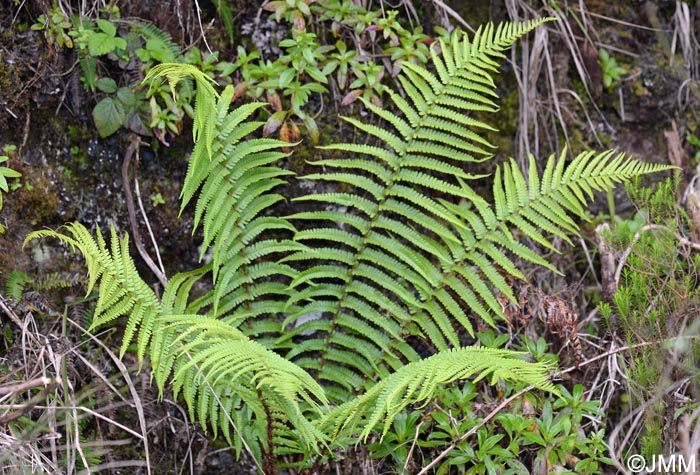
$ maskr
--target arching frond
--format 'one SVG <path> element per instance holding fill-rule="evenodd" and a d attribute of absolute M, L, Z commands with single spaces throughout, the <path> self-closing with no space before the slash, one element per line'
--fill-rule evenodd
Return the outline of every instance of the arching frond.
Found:
<path fill-rule="evenodd" d="M 119 356 L 123 356 L 135 336 L 137 341 L 137 354 L 140 360 L 144 358 L 152 337 L 156 320 L 160 307 L 160 303 L 153 291 L 141 278 L 129 253 L 128 235 L 120 240 L 112 226 L 110 230 L 111 238 L 109 247 L 105 241 L 98 226 L 95 239 L 82 224 L 77 222 L 65 225 L 68 235 L 49 230 L 37 231 L 29 234 L 25 241 L 49 237 L 58 239 L 67 244 L 74 250 L 79 250 L 86 260 L 89 275 L 88 294 L 95 288 L 99 295 L 90 330 L 112 322 L 118 317 L 129 316 Z"/>
<path fill-rule="evenodd" d="M 434 398 L 436 391 L 442 386 L 461 379 L 472 378 L 476 380 L 487 378 L 492 385 L 499 379 L 530 385 L 551 392 L 556 392 L 555 387 L 548 380 L 548 374 L 554 367 L 545 363 L 526 363 L 517 352 L 479 347 L 465 347 L 441 352 L 428 358 L 410 363 L 402 367 L 394 373 L 384 378 L 361 396 L 334 408 L 322 418 L 319 424 L 322 429 L 336 437 L 343 436 L 357 436 L 361 439 L 366 439 L 379 424 L 382 428 L 382 435 L 386 434 L 397 414 L 410 405 L 424 405 Z"/>
<path fill-rule="evenodd" d="M 231 407 L 230 400 L 240 399 L 254 409 L 259 419 L 267 419 L 269 409 L 281 413 L 281 420 L 286 420 L 298 434 L 300 441 L 315 449 L 325 436 L 310 421 L 303 411 L 310 411 L 318 417 L 327 404 L 324 390 L 312 377 L 301 368 L 247 337 L 240 331 L 223 321 L 213 318 L 183 315 L 163 317 L 163 321 L 167 323 L 166 329 L 173 329 L 178 336 L 173 343 L 173 350 L 184 364 L 179 365 L 173 377 L 175 394 L 183 392 L 193 420 L 197 418 L 205 430 L 209 422 L 214 429 L 228 426 L 229 413 L 220 410 L 221 406 Z"/>

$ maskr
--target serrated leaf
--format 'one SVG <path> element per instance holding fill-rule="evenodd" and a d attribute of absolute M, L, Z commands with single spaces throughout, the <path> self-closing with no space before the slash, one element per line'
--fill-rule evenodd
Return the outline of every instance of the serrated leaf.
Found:
<path fill-rule="evenodd" d="M 96 74 L 96 62 L 94 58 L 90 57 L 86 58 L 82 58 L 80 61 L 80 64 L 83 75 L 84 76 L 80 79 L 84 82 L 86 91 L 95 92 Z"/>
<path fill-rule="evenodd" d="M 96 81 L 95 86 L 101 91 L 107 93 L 114 93 L 117 89 L 117 84 L 113 79 L 109 78 L 101 78 Z"/>
<path fill-rule="evenodd" d="M 173 52 L 163 40 L 159 38 L 149 38 L 146 44 L 146 48 L 149 52 L 151 57 L 159 62 L 164 63 L 170 63 L 175 61 L 175 56 Z"/>
<path fill-rule="evenodd" d="M 124 106 L 118 99 L 107 97 L 100 101 L 94 108 L 92 114 L 100 136 L 103 138 L 113 134 L 123 125 L 126 119 L 126 114 Z"/>
<path fill-rule="evenodd" d="M 103 32 L 109 36 L 114 37 L 116 34 L 116 26 L 111 22 L 107 20 L 101 19 L 97 19 L 96 22 L 98 26 Z"/>
<path fill-rule="evenodd" d="M 279 79 L 278 87 L 283 88 L 287 87 L 292 81 L 296 72 L 293 68 L 287 68 L 280 74 Z"/>
<path fill-rule="evenodd" d="M 107 54 L 113 51 L 121 45 L 123 44 L 123 48 L 127 47 L 124 39 L 114 37 L 101 32 L 97 32 L 90 35 L 88 39 L 88 45 L 89 51 L 92 56 L 99 56 Z"/>

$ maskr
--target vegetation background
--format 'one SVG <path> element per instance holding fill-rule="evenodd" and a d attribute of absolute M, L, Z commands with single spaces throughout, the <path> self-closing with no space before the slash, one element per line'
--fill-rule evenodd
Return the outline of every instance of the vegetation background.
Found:
<path fill-rule="evenodd" d="M 573 152 L 614 148 L 649 162 L 676 165 L 680 171 L 598 197 L 575 248 L 555 241 L 559 253 L 538 249 L 562 274 L 526 267 L 527 284 L 513 283 L 520 306 L 503 303 L 508 321 L 479 328 L 478 345 L 528 350 L 536 358 L 558 361 L 564 397 L 519 394 L 521 387 L 464 383 L 449 388 L 429 406 L 405 411 L 382 440 L 376 433 L 368 443 L 306 468 L 291 453 L 278 464 L 278 470 L 336 473 L 417 473 L 445 452 L 444 461 L 427 473 L 547 473 L 552 470 L 598 473 L 626 472 L 630 454 L 699 454 L 697 323 L 699 193 L 696 176 L 700 156 L 698 2 L 501 1 L 453 2 L 270 1 L 259 5 L 232 0 L 94 1 L 4 1 L 0 7 L 0 144 L 3 148 L 0 254 L 1 307 L 0 376 L 0 465 L 6 474 L 22 468 L 49 473 L 231 473 L 257 473 L 250 452 L 213 437 L 191 421 L 181 400 L 166 396 L 162 401 L 133 356 L 116 359 L 123 328 L 117 325 L 86 337 L 95 299 L 86 295 L 83 263 L 55 242 L 22 244 L 28 232 L 73 221 L 130 232 L 144 249 L 132 248 L 140 271 L 152 282 L 197 265 L 201 234 L 191 239 L 192 209 L 178 217 L 180 188 L 186 174 L 194 91 L 181 84 L 175 101 L 167 85 L 150 91 L 139 83 L 156 64 L 176 61 L 194 65 L 220 83 L 235 85 L 237 105 L 256 100 L 269 103 L 258 112 L 265 135 L 288 142 L 292 154 L 283 167 L 300 175 L 310 173 L 308 161 L 331 156 L 313 145 L 366 140 L 338 115 L 380 123 L 359 98 L 390 108 L 384 87 L 401 87 L 395 78 L 405 61 L 428 65 L 430 45 L 456 27 L 469 31 L 488 21 L 521 21 L 548 16 L 559 18 L 517 42 L 497 78 L 500 112 L 485 119 L 498 130 L 485 137 L 497 146 L 495 164 L 513 157 L 524 168 L 529 152 L 542 159 L 566 146 Z M 326 190 L 300 180 L 283 192 L 289 198 Z M 461 438 L 477 426 L 469 441 Z"/>

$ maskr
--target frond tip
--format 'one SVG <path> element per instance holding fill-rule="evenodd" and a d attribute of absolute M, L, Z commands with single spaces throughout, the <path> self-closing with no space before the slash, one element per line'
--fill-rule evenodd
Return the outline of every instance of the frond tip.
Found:
<path fill-rule="evenodd" d="M 583 220 L 587 220 L 585 209 L 594 192 L 610 190 L 620 183 L 626 182 L 637 176 L 673 169 L 670 165 L 646 163 L 629 157 L 622 153 L 607 151 L 602 153 L 586 152 L 577 155 L 570 163 L 566 165 L 567 151 L 566 146 L 557 160 L 554 155 L 550 156 L 540 177 L 538 173 L 534 156 L 530 156 L 528 177 L 527 181 L 514 160 L 506 163 L 496 171 L 493 189 L 497 221 L 508 222 L 519 229 L 532 239 L 550 249 L 556 250 L 539 231 L 539 228 L 570 243 L 567 233 L 578 234 L 578 226 L 569 213 Z"/>
<path fill-rule="evenodd" d="M 25 243 L 32 239 L 49 237 L 56 238 L 81 252 L 87 263 L 89 278 L 87 290 L 88 295 L 97 285 L 99 295 L 92 324 L 89 330 L 111 322 L 120 316 L 129 315 L 128 319 L 119 356 L 123 356 L 135 336 L 137 341 L 137 354 L 139 361 L 143 360 L 150 344 L 156 318 L 160 310 L 160 302 L 150 287 L 141 278 L 129 253 L 129 245 L 128 234 L 120 240 L 114 227 L 110 226 L 110 242 L 108 246 L 98 226 L 95 239 L 82 224 L 76 222 L 64 226 L 69 235 L 50 230 L 36 231 L 27 236 Z"/>

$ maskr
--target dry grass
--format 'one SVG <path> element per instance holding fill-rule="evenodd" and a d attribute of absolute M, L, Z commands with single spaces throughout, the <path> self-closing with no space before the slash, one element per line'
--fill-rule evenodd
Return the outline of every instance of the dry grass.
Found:
<path fill-rule="evenodd" d="M 34 315 L 37 311 L 29 301 L 14 305 L 0 296 L 0 308 L 13 326 L 14 342 L 2 363 L 8 370 L 0 379 L 0 474 L 20 473 L 31 468 L 31 473 L 93 473 L 117 468 L 140 467 L 148 474 L 152 473 L 150 462 L 145 411 L 130 369 L 99 339 L 86 332 L 89 339 L 80 341 L 79 335 L 84 331 L 77 323 L 59 314 L 44 315 L 40 325 Z M 130 444 L 136 453 L 144 453 L 143 459 L 117 460 L 113 455 L 113 448 Z M 135 413 L 138 427 L 134 430 L 120 413 Z M 119 439 L 116 434 L 128 434 Z"/>

